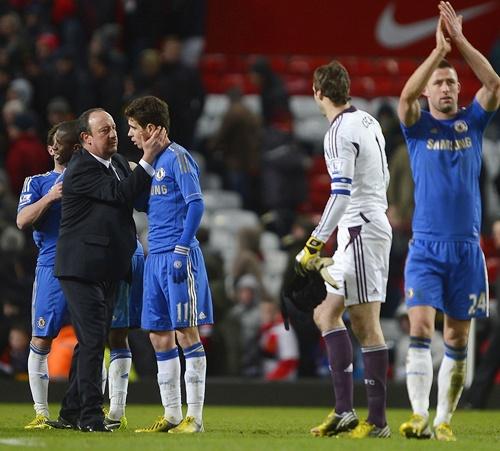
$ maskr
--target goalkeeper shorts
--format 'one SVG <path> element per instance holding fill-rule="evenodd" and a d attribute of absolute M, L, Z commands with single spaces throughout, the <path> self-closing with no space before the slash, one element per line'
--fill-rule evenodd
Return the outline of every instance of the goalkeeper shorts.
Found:
<path fill-rule="evenodd" d="M 392 233 L 391 228 L 384 215 L 384 219 L 354 227 L 339 227 L 337 237 L 338 247 L 333 256 L 334 264 L 327 269 L 330 274 L 337 282 L 340 288 L 336 289 L 327 284 L 327 292 L 344 296 L 346 306 L 354 305 L 377 301 L 385 302 L 389 265 L 389 256 L 392 239 Z"/>
<path fill-rule="evenodd" d="M 474 317 L 483 317 L 488 316 L 489 309 L 487 273 L 484 255 L 478 242 L 447 242 L 412 239 L 409 246 L 409 251 L 405 268 L 405 295 L 406 303 L 409 308 L 416 306 L 430 306 L 441 311 L 452 318 L 460 320 L 467 320 Z"/>

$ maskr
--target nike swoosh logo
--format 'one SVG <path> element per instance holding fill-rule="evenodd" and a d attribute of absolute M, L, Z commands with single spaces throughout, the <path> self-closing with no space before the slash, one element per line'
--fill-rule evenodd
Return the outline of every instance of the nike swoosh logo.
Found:
<path fill-rule="evenodd" d="M 406 24 L 399 24 L 394 18 L 395 7 L 394 3 L 389 3 L 382 13 L 377 23 L 375 33 L 378 43 L 387 48 L 394 49 L 405 47 L 434 34 L 435 32 L 439 16 L 419 21 Z M 474 6 L 457 11 L 457 16 L 462 14 L 464 22 L 484 14 L 496 7 L 496 1 Z"/>

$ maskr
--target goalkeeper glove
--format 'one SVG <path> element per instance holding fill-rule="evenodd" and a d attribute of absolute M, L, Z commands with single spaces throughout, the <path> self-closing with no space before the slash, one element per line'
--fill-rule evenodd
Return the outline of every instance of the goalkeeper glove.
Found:
<path fill-rule="evenodd" d="M 306 243 L 303 249 L 299 252 L 295 258 L 295 271 L 301 275 L 305 275 L 306 271 L 308 270 L 307 265 L 308 261 L 315 257 L 319 257 L 322 249 L 325 243 L 315 237 L 311 236 Z"/>
<path fill-rule="evenodd" d="M 339 287 L 337 282 L 330 274 L 328 270 L 329 265 L 330 267 L 334 262 L 332 258 L 328 257 L 321 257 L 317 256 L 309 260 L 306 265 L 306 271 L 315 271 L 319 272 L 324 281 L 330 285 L 334 288 L 338 289 Z"/>
<path fill-rule="evenodd" d="M 184 282 L 187 278 L 187 268 L 189 251 L 189 247 L 178 245 L 174 248 L 173 256 L 172 271 L 174 283 L 178 284 Z"/>

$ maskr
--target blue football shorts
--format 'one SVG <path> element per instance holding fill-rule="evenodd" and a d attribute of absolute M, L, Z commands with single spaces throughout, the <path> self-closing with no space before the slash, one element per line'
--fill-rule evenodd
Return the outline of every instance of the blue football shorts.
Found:
<path fill-rule="evenodd" d="M 443 312 L 454 319 L 463 320 L 488 316 L 489 312 L 488 285 L 486 267 L 484 256 L 479 244 L 474 242 L 447 242 L 412 239 L 410 243 L 405 269 L 405 298 L 408 307 L 419 306 L 430 306 Z"/>
<path fill-rule="evenodd" d="M 157 331 L 167 331 L 204 325 L 213 323 L 213 312 L 212 301 L 203 256 L 199 247 L 190 249 L 188 263 L 188 276 L 187 280 L 179 284 L 174 283 L 171 269 L 174 258 L 173 251 L 156 254 L 149 254 L 146 260 L 144 272 L 144 292 L 142 316 L 142 329 Z"/>
<path fill-rule="evenodd" d="M 53 266 L 37 266 L 35 272 L 35 279 L 33 284 L 32 299 L 32 336 L 37 337 L 56 337 L 58 334 L 63 324 L 67 323 L 68 315 L 67 302 L 63 293 L 58 279 L 53 274 Z"/>
<path fill-rule="evenodd" d="M 144 255 L 139 254 L 134 254 L 132 261 L 132 278 L 131 283 L 124 281 L 120 281 L 117 288 L 116 301 L 115 307 L 113 313 L 111 328 L 139 328 L 141 324 L 142 301 L 143 289 Z"/>

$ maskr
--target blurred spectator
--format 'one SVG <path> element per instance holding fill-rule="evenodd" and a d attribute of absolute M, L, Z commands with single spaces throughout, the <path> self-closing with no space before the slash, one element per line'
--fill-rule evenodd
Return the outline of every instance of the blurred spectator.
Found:
<path fill-rule="evenodd" d="M 267 59 L 263 57 L 259 57 L 250 68 L 250 75 L 254 84 L 258 86 L 260 90 L 260 95 L 261 109 L 264 126 L 272 126 L 280 123 L 284 121 L 289 121 L 291 114 L 289 104 L 289 96 L 284 84 L 280 77 L 274 73 Z"/>
<path fill-rule="evenodd" d="M 229 375 L 238 375 L 248 377 L 256 377 L 260 375 L 261 371 L 261 366 L 259 338 L 261 323 L 259 306 L 261 299 L 260 285 L 257 279 L 252 274 L 245 274 L 238 281 L 236 285 L 235 300 L 235 305 L 231 309 L 224 320 L 223 327 L 226 351 L 228 372 Z"/>
<path fill-rule="evenodd" d="M 194 134 L 196 123 L 202 113 L 205 100 L 205 92 L 198 69 L 185 65 L 181 60 L 182 43 L 177 36 L 167 36 L 162 43 L 160 53 L 163 79 L 160 96 L 168 103 L 171 116 L 171 130 L 169 134 L 173 140 L 178 142 L 188 149 L 192 148 Z"/>
<path fill-rule="evenodd" d="M 0 45 L 6 52 L 12 70 L 15 70 L 19 68 L 23 59 L 29 52 L 29 43 L 20 17 L 14 10 L 0 16 Z"/>
<path fill-rule="evenodd" d="M 166 79 L 161 72 L 161 66 L 160 55 L 158 51 L 154 49 L 145 49 L 140 53 L 137 67 L 134 74 L 134 90 L 133 94 L 136 96 L 141 95 L 153 95 L 161 97 L 162 93 L 162 86 L 167 83 Z"/>
<path fill-rule="evenodd" d="M 51 70 L 53 65 L 55 62 L 57 55 L 56 51 L 59 49 L 60 43 L 58 36 L 54 33 L 50 32 L 44 32 L 38 36 L 35 43 L 36 49 L 36 54 L 37 62 L 40 66 L 43 71 L 47 72 Z"/>
<path fill-rule="evenodd" d="M 233 282 L 233 287 L 237 286 L 240 279 L 247 275 L 252 275 L 258 283 L 260 294 L 267 298 L 263 282 L 263 256 L 260 249 L 261 229 L 256 227 L 244 227 L 239 230 L 237 238 L 238 244 L 235 260 L 233 261 L 231 278 Z"/>
<path fill-rule="evenodd" d="M 297 207 L 308 198 L 308 190 L 306 172 L 311 163 L 310 159 L 298 141 L 294 139 L 291 129 L 291 121 L 289 126 L 282 129 L 274 127 L 269 127 L 265 130 L 263 139 L 261 184 L 260 193 L 262 201 L 262 205 L 267 213 L 267 217 L 273 217 L 273 230 L 280 236 L 284 236 L 289 232 L 295 217 Z"/>
<path fill-rule="evenodd" d="M 65 121 L 72 120 L 74 117 L 69 104 L 63 97 L 55 97 L 48 103 L 47 108 L 47 121 L 50 127 Z"/>
<path fill-rule="evenodd" d="M 113 70 L 117 70 L 123 73 L 127 69 L 126 64 L 126 59 L 121 48 L 122 29 L 120 25 L 115 23 L 109 23 L 104 25 L 100 28 L 94 31 L 89 42 L 89 57 L 103 55 L 107 56 L 109 63 Z"/>
<path fill-rule="evenodd" d="M 383 102 L 380 106 L 376 114 L 376 117 L 380 124 L 386 141 L 385 149 L 387 158 L 389 165 L 394 152 L 404 141 L 400 126 L 399 120 L 393 107 L 387 102 Z"/>
<path fill-rule="evenodd" d="M 25 109 L 30 109 L 33 95 L 33 88 L 30 82 L 24 78 L 14 78 L 10 83 L 8 87 L 6 96 L 7 100 L 13 100 L 17 99 L 22 103 Z"/>
<path fill-rule="evenodd" d="M 12 194 L 10 188 L 9 179 L 6 173 L 3 169 L 0 169 L 0 231 L 4 231 L 6 227 L 15 223 L 17 214 L 17 200 Z"/>
<path fill-rule="evenodd" d="M 284 326 L 283 319 L 275 303 L 266 301 L 260 303 L 261 321 L 261 333 L 260 342 L 263 359 L 263 376 L 267 381 L 284 380 L 290 381 L 296 379 L 298 371 L 299 361 L 299 349 L 297 337 L 292 327 L 287 331 Z"/>
<path fill-rule="evenodd" d="M 70 50 L 62 49 L 59 52 L 52 70 L 48 72 L 49 77 L 48 81 L 47 94 L 49 99 L 56 97 L 62 97 L 69 103 L 72 110 L 78 112 L 83 112 L 82 105 L 86 105 L 87 96 L 91 95 L 85 88 L 81 74 L 76 69 L 74 60 L 75 56 Z"/>
<path fill-rule="evenodd" d="M 219 129 L 213 137 L 209 145 L 212 157 L 220 161 L 223 165 L 221 172 L 224 179 L 224 187 L 237 192 L 242 196 L 244 209 L 257 210 L 259 203 L 259 178 L 261 163 L 261 126 L 259 117 L 250 110 L 243 102 L 241 90 L 235 87 L 226 92 L 230 102 L 228 109 L 224 115 Z"/>
<path fill-rule="evenodd" d="M 28 327 L 22 323 L 14 323 L 10 329 L 8 344 L 0 356 L 0 372 L 23 380 L 27 380 L 27 361 L 29 350 L 30 333 Z"/>
<path fill-rule="evenodd" d="M 80 103 L 80 111 L 84 111 L 97 105 L 107 111 L 114 117 L 119 118 L 122 111 L 124 81 L 121 72 L 113 64 L 108 54 L 102 53 L 90 56 L 89 61 L 89 70 L 88 79 L 82 83 L 85 87 L 85 96 Z"/>
<path fill-rule="evenodd" d="M 49 168 L 49 157 L 44 146 L 36 134 L 34 117 L 29 113 L 20 113 L 15 116 L 14 122 L 8 126 L 8 133 L 10 142 L 5 165 L 9 174 L 12 192 L 16 195 L 20 193 L 25 178 L 33 174 L 38 174 L 46 172 Z"/>
<path fill-rule="evenodd" d="M 3 121 L 0 121 L 0 163 L 4 164 L 9 146 L 9 142 L 8 131 L 9 126 L 13 124 L 16 115 L 25 111 L 25 108 L 21 101 L 17 99 L 13 100 L 9 100 L 3 104 L 2 113 L 2 117 Z"/>

